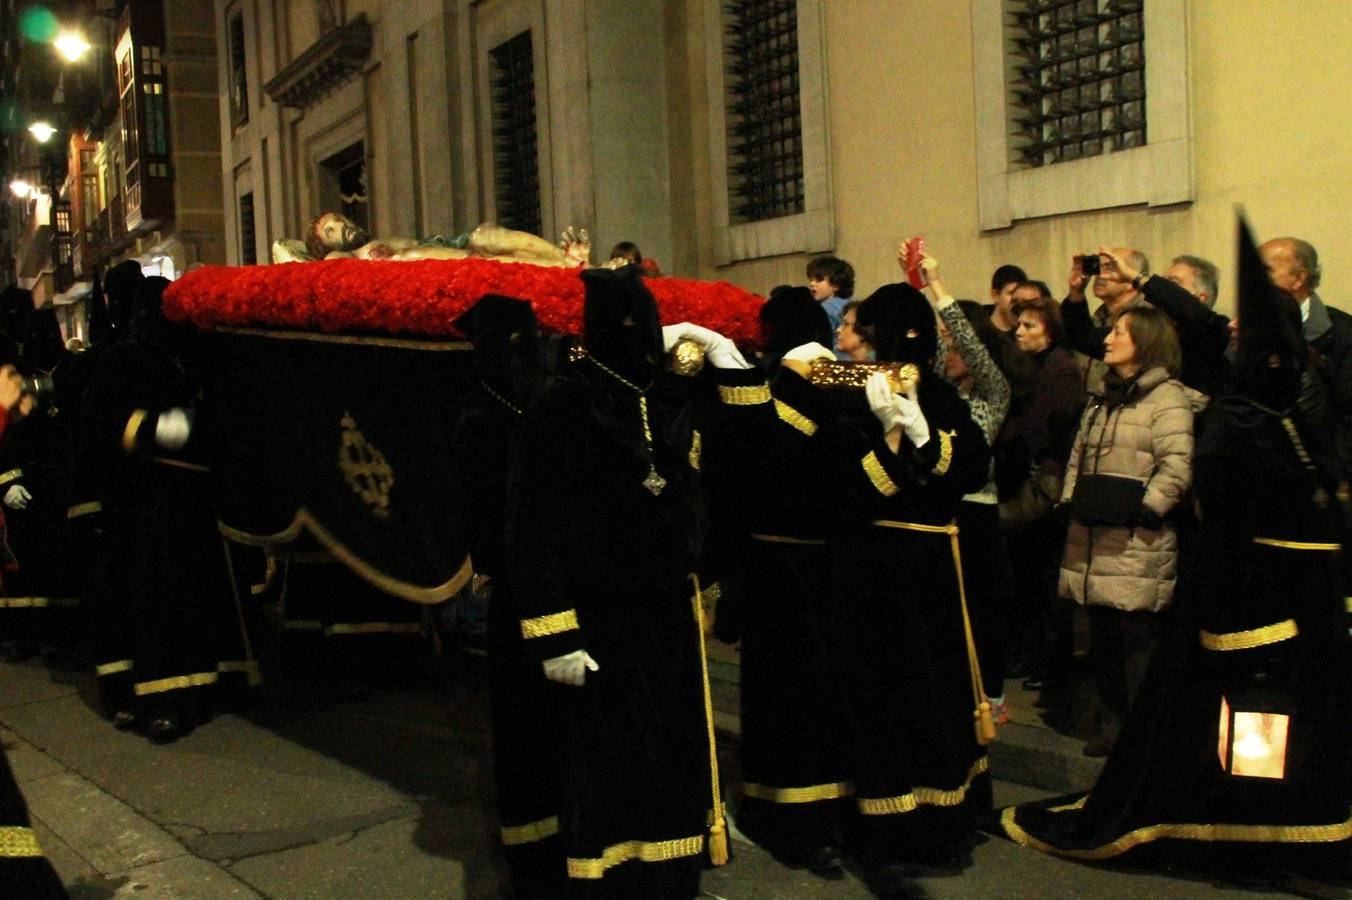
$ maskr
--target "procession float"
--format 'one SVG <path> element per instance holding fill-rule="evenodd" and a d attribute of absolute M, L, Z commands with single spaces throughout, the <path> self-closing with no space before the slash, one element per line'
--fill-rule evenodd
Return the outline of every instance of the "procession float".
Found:
<path fill-rule="evenodd" d="M 206 336 L 216 376 L 211 395 L 217 418 L 214 457 L 221 533 L 231 541 L 269 549 L 316 544 L 385 593 L 420 603 L 438 603 L 455 594 L 471 574 L 464 541 L 451 524 L 448 470 L 449 441 L 464 395 L 475 380 L 467 341 L 453 323 L 486 293 L 529 299 L 545 332 L 572 337 L 581 332 L 583 297 L 581 270 L 591 264 L 587 232 L 567 230 L 558 246 L 531 234 L 486 224 L 452 238 L 370 240 L 360 228 L 336 213 L 316 217 L 303 241 L 283 240 L 272 245 L 273 265 L 197 268 L 173 283 L 164 294 L 167 317 L 192 324 Z M 760 297 L 729 283 L 662 277 L 647 280 L 664 322 L 697 321 L 743 343 L 758 343 Z"/>

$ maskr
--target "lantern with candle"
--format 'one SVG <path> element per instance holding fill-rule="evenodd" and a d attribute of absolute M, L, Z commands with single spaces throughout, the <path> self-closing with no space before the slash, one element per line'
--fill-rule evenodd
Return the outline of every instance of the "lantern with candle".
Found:
<path fill-rule="evenodd" d="M 1285 776 L 1288 740 L 1292 714 L 1290 704 L 1280 695 L 1267 690 L 1251 689 L 1232 692 L 1221 696 L 1218 744 L 1219 761 L 1224 771 L 1233 776 L 1282 780 Z"/>

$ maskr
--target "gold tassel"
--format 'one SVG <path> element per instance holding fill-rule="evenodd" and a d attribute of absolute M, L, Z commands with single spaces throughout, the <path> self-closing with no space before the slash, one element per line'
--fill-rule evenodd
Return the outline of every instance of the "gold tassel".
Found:
<path fill-rule="evenodd" d="M 721 795 L 713 712 L 706 646 L 703 598 L 697 575 L 691 573 L 690 578 L 694 586 L 693 605 L 699 641 L 700 663 L 709 755 L 712 801 L 712 810 L 708 844 L 710 864 L 716 867 L 726 865 L 729 860 L 729 849 L 727 840 L 726 823 Z"/>
<path fill-rule="evenodd" d="M 996 727 L 989 702 L 982 700 L 974 714 L 977 742 L 982 745 L 988 745 L 996 739 Z"/>

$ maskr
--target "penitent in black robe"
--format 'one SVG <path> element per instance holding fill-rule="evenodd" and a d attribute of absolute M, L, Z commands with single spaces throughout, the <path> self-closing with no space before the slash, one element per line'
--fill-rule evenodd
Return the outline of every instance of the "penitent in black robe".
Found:
<path fill-rule="evenodd" d="M 1335 482 L 1303 459 L 1290 435 L 1291 421 L 1235 396 L 1212 403 L 1195 458 L 1195 492 L 1200 515 L 1198 590 L 1182 597 L 1171 631 L 1157 650 L 1131 716 L 1096 785 L 1088 795 L 1007 809 L 1001 818 L 1002 833 L 1026 846 L 1071 858 L 1095 860 L 1186 852 L 1194 860 L 1204 846 L 1229 863 L 1303 868 L 1341 857 L 1345 867 L 1352 833 L 1352 779 L 1347 767 L 1352 738 L 1352 642 L 1341 579 L 1337 524 L 1331 502 Z M 1238 699 L 1257 686 L 1281 698 L 1291 716 L 1284 778 L 1237 777 L 1223 771 L 1217 744 L 1222 696 Z M 1306 432 L 1300 444 L 1313 446 Z"/>
<path fill-rule="evenodd" d="M 538 661 L 585 649 L 599 665 L 581 687 L 546 685 L 558 715 L 558 732 L 533 738 L 558 747 L 557 771 L 562 793 L 559 814 L 570 896 L 685 898 L 697 894 L 712 806 L 711 749 L 703 702 L 702 669 L 690 574 L 696 571 L 704 530 L 699 473 L 700 447 L 685 389 L 674 376 L 661 376 L 646 393 L 653 448 L 651 462 L 666 484 L 656 496 L 644 484 L 649 468 L 637 393 L 584 359 L 559 378 L 524 417 L 509 496 L 507 548 L 513 582 L 512 600 L 527 652 Z"/>
<path fill-rule="evenodd" d="M 919 396 L 932 439 L 917 450 L 904 439 L 899 453 L 887 448 L 881 428 L 864 403 L 862 390 L 817 389 L 793 372 L 781 370 L 772 395 L 753 386 L 757 374 L 720 371 L 726 403 L 760 403 L 763 418 L 777 418 L 789 427 L 779 432 L 782 442 L 797 441 L 822 461 L 817 478 L 834 505 L 827 532 L 831 570 L 827 651 L 840 669 L 837 677 L 830 666 L 798 677 L 817 675 L 827 684 L 838 677 L 843 687 L 832 699 L 820 695 L 820 683 L 811 695 L 845 721 L 846 746 L 816 748 L 834 774 L 844 761 L 870 849 L 878 859 L 930 858 L 957 850 L 975 828 L 975 812 L 988 801 L 987 757 L 976 736 L 972 655 L 966 635 L 953 548 L 959 499 L 981 483 L 990 459 L 987 444 L 955 389 L 935 378 L 922 382 Z M 763 702 L 784 704 L 787 698 L 766 696 Z"/>
<path fill-rule="evenodd" d="M 87 430 L 99 468 L 98 480 L 106 542 L 108 582 L 90 613 L 94 636 L 94 660 L 104 702 L 114 710 L 137 712 L 149 719 L 166 712 L 186 719 L 209 714 L 223 685 L 238 691 L 260 680 L 257 665 L 249 654 L 240 611 L 233 595 L 223 543 L 216 526 L 216 506 L 206 449 L 212 423 L 191 353 L 177 354 L 155 341 L 125 340 L 105 351 L 86 399 Z M 177 406 L 196 412 L 191 441 L 178 452 L 158 448 L 154 435 L 159 414 Z"/>
<path fill-rule="evenodd" d="M 7 757 L 0 750 L 0 896 L 30 900 L 54 900 L 67 896 L 61 881 L 44 854 L 33 832 L 26 804 L 13 775 Z"/>
<path fill-rule="evenodd" d="M 528 653 L 511 595 L 512 588 L 505 543 L 505 514 L 509 465 L 522 413 L 479 385 L 468 395 L 451 440 L 451 476 L 454 490 L 457 531 L 466 537 L 477 585 L 487 578 L 489 675 L 493 761 L 501 839 L 517 897 L 555 897 L 563 893 L 566 873 L 564 850 L 559 837 L 559 760 L 553 735 L 558 726 L 553 710 L 554 691 L 543 675 L 540 659 Z"/>

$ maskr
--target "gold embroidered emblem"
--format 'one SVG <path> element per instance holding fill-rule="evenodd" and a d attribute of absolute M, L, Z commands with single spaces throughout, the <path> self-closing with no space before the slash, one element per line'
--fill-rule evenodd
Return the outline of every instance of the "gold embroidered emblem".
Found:
<path fill-rule="evenodd" d="M 343 427 L 338 463 L 348 484 L 377 518 L 386 519 L 389 515 L 389 497 L 394 481 L 392 469 L 382 453 L 367 441 L 350 413 L 345 411 L 341 423 Z"/>

